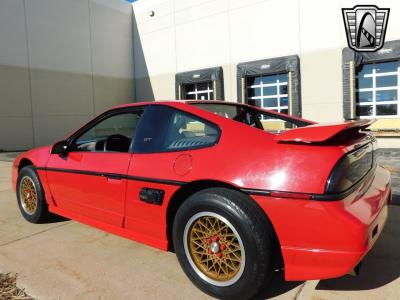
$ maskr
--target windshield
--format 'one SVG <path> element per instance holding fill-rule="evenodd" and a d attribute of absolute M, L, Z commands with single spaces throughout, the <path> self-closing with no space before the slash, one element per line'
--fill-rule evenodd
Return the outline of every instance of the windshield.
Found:
<path fill-rule="evenodd" d="M 249 125 L 249 126 L 261 129 L 271 133 L 278 133 L 294 128 L 310 125 L 308 122 L 291 118 L 290 116 L 281 115 L 271 112 L 271 113 L 260 110 L 256 108 L 238 104 L 204 103 L 189 103 L 192 105 L 230 119 Z"/>

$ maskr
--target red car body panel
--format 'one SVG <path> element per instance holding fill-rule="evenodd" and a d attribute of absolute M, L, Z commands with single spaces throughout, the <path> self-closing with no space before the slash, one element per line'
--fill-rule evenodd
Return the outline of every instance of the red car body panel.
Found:
<path fill-rule="evenodd" d="M 69 172 L 47 171 L 47 180 L 51 183 L 50 190 L 53 198 L 59 208 L 78 213 L 87 217 L 91 217 L 118 227 L 122 227 L 125 209 L 125 197 L 127 180 L 103 176 L 94 176 Z M 46 167 L 49 169 L 62 169 L 115 174 L 127 174 L 130 161 L 132 154 L 126 153 L 75 152 L 71 152 L 66 160 L 58 155 L 51 155 Z"/>
<path fill-rule="evenodd" d="M 297 280 L 331 278 L 346 274 L 359 262 L 372 246 L 381 232 L 387 217 L 387 204 L 390 199 L 390 177 L 387 171 L 379 167 L 374 170 L 372 175 L 346 197 L 332 201 L 309 200 L 311 194 L 322 195 L 329 176 L 336 163 L 346 153 L 368 142 L 363 139 L 344 142 L 339 145 L 306 144 L 315 141 L 321 142 L 351 128 L 365 128 L 369 122 L 350 123 L 328 127 L 314 126 L 290 130 L 280 135 L 275 135 L 217 115 L 199 108 L 180 102 L 154 102 L 150 105 L 166 105 L 189 112 L 216 124 L 221 130 L 221 137 L 216 145 L 201 149 L 172 152 L 143 154 L 127 153 L 70 152 L 66 158 L 50 153 L 50 147 L 42 147 L 27 152 L 17 157 L 13 167 L 13 184 L 15 188 L 19 165 L 22 160 L 30 160 L 36 168 L 43 186 L 50 211 L 96 227 L 164 250 L 168 250 L 167 213 L 170 200 L 182 188 L 189 184 L 207 181 L 219 182 L 249 193 L 251 198 L 262 208 L 275 229 L 281 248 L 287 280 Z M 165 191 L 163 205 L 155 205 L 141 201 L 139 195 L 141 188 L 153 188 Z M 149 103 L 138 103 L 116 107 L 117 109 L 149 105 Z M 258 191 L 276 191 L 267 195 Z M 124 175 L 123 178 L 114 178 L 116 174 Z M 72 172 L 79 169 L 79 174 Z"/>
<path fill-rule="evenodd" d="M 19 155 L 16 159 L 13 164 L 12 171 L 12 184 L 14 191 L 16 188 L 16 183 L 18 175 L 18 169 L 21 163 L 21 161 L 28 160 L 36 166 L 46 166 L 47 162 L 50 158 L 50 154 L 51 146 L 42 146 L 44 147 L 39 147 L 28 151 Z M 42 186 L 46 195 L 51 195 L 48 184 L 46 174 L 38 171 L 40 177 Z M 54 204 L 51 197 L 46 197 L 47 202 L 51 205 Z"/>
<path fill-rule="evenodd" d="M 259 196 L 253 196 L 255 200 L 265 211 L 273 224 L 280 242 L 285 265 L 285 279 L 290 280 L 323 279 L 337 277 L 347 273 L 360 261 L 372 246 L 382 229 L 387 218 L 387 204 L 390 197 L 390 178 L 387 171 L 379 167 L 373 178 L 365 183 L 353 193 L 341 201 L 314 201 L 284 198 L 278 198 Z"/>

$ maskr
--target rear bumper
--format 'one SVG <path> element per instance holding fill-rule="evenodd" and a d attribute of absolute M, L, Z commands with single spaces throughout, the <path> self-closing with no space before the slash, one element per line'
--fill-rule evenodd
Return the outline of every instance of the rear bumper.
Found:
<path fill-rule="evenodd" d="M 372 247 L 379 236 L 383 228 L 387 218 L 388 206 L 385 205 L 375 223 L 365 230 L 370 240 L 370 242 L 365 249 L 358 251 L 353 251 L 325 249 L 304 249 L 292 247 L 282 247 L 282 252 L 284 257 L 285 267 L 285 276 L 286 280 L 302 280 L 323 279 L 339 277 L 348 273 L 359 263 Z M 376 232 L 373 237 L 372 229 L 377 228 Z M 362 239 L 364 238 L 361 234 L 358 238 Z"/>
<path fill-rule="evenodd" d="M 386 222 L 388 213 L 388 205 L 391 195 L 389 172 L 378 166 L 374 175 L 349 196 L 342 200 L 332 201 L 320 201 L 253 196 L 257 203 L 263 208 L 270 219 L 274 227 L 281 245 L 282 255 L 284 260 L 285 280 L 304 280 L 333 278 L 343 276 L 353 269 L 368 252 L 372 247 L 380 235 Z"/>

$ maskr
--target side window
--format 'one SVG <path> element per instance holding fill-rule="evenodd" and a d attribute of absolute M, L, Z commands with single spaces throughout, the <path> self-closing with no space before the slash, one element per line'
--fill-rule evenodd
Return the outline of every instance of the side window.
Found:
<path fill-rule="evenodd" d="M 277 115 L 258 113 L 257 115 L 262 125 L 264 130 L 271 133 L 278 133 L 291 129 L 299 127 L 295 122 L 281 117 Z"/>
<path fill-rule="evenodd" d="M 142 112 L 131 112 L 111 116 L 99 122 L 81 135 L 73 142 L 72 151 L 99 152 L 128 152 L 130 147 L 131 141 L 134 135 L 142 114 Z"/>
<path fill-rule="evenodd" d="M 140 129 L 135 137 L 133 149 L 135 153 L 148 153 L 161 152 L 176 151 L 200 148 L 211 146 L 217 143 L 219 139 L 219 130 L 217 126 L 190 114 L 162 105 L 153 105 L 147 107 L 141 122 Z"/>
<path fill-rule="evenodd" d="M 251 109 L 253 117 L 252 121 L 253 120 L 257 120 L 263 130 L 275 134 L 280 133 L 290 129 L 311 125 L 307 122 L 301 121 L 302 120 L 297 120 L 285 115 L 281 115 L 260 110 L 256 109 Z M 246 123 L 251 126 L 253 126 L 249 123 Z M 258 127 L 260 126 L 255 126 Z"/>

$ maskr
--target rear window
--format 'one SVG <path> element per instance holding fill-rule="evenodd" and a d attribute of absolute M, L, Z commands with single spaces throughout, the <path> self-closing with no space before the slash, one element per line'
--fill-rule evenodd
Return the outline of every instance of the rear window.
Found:
<path fill-rule="evenodd" d="M 192 105 L 224 117 L 243 123 L 252 127 L 258 128 L 271 133 L 279 133 L 294 128 L 310 125 L 310 123 L 304 121 L 293 119 L 289 116 L 280 115 L 263 111 L 258 109 L 242 105 L 228 104 L 199 103 L 190 103 Z"/>
<path fill-rule="evenodd" d="M 133 150 L 137 153 L 150 153 L 161 152 L 178 151 L 208 147 L 215 145 L 219 141 L 220 133 L 220 129 L 214 124 L 188 113 L 163 105 L 149 105 L 146 109 L 140 123 L 140 127 L 138 132 L 135 136 Z"/>

